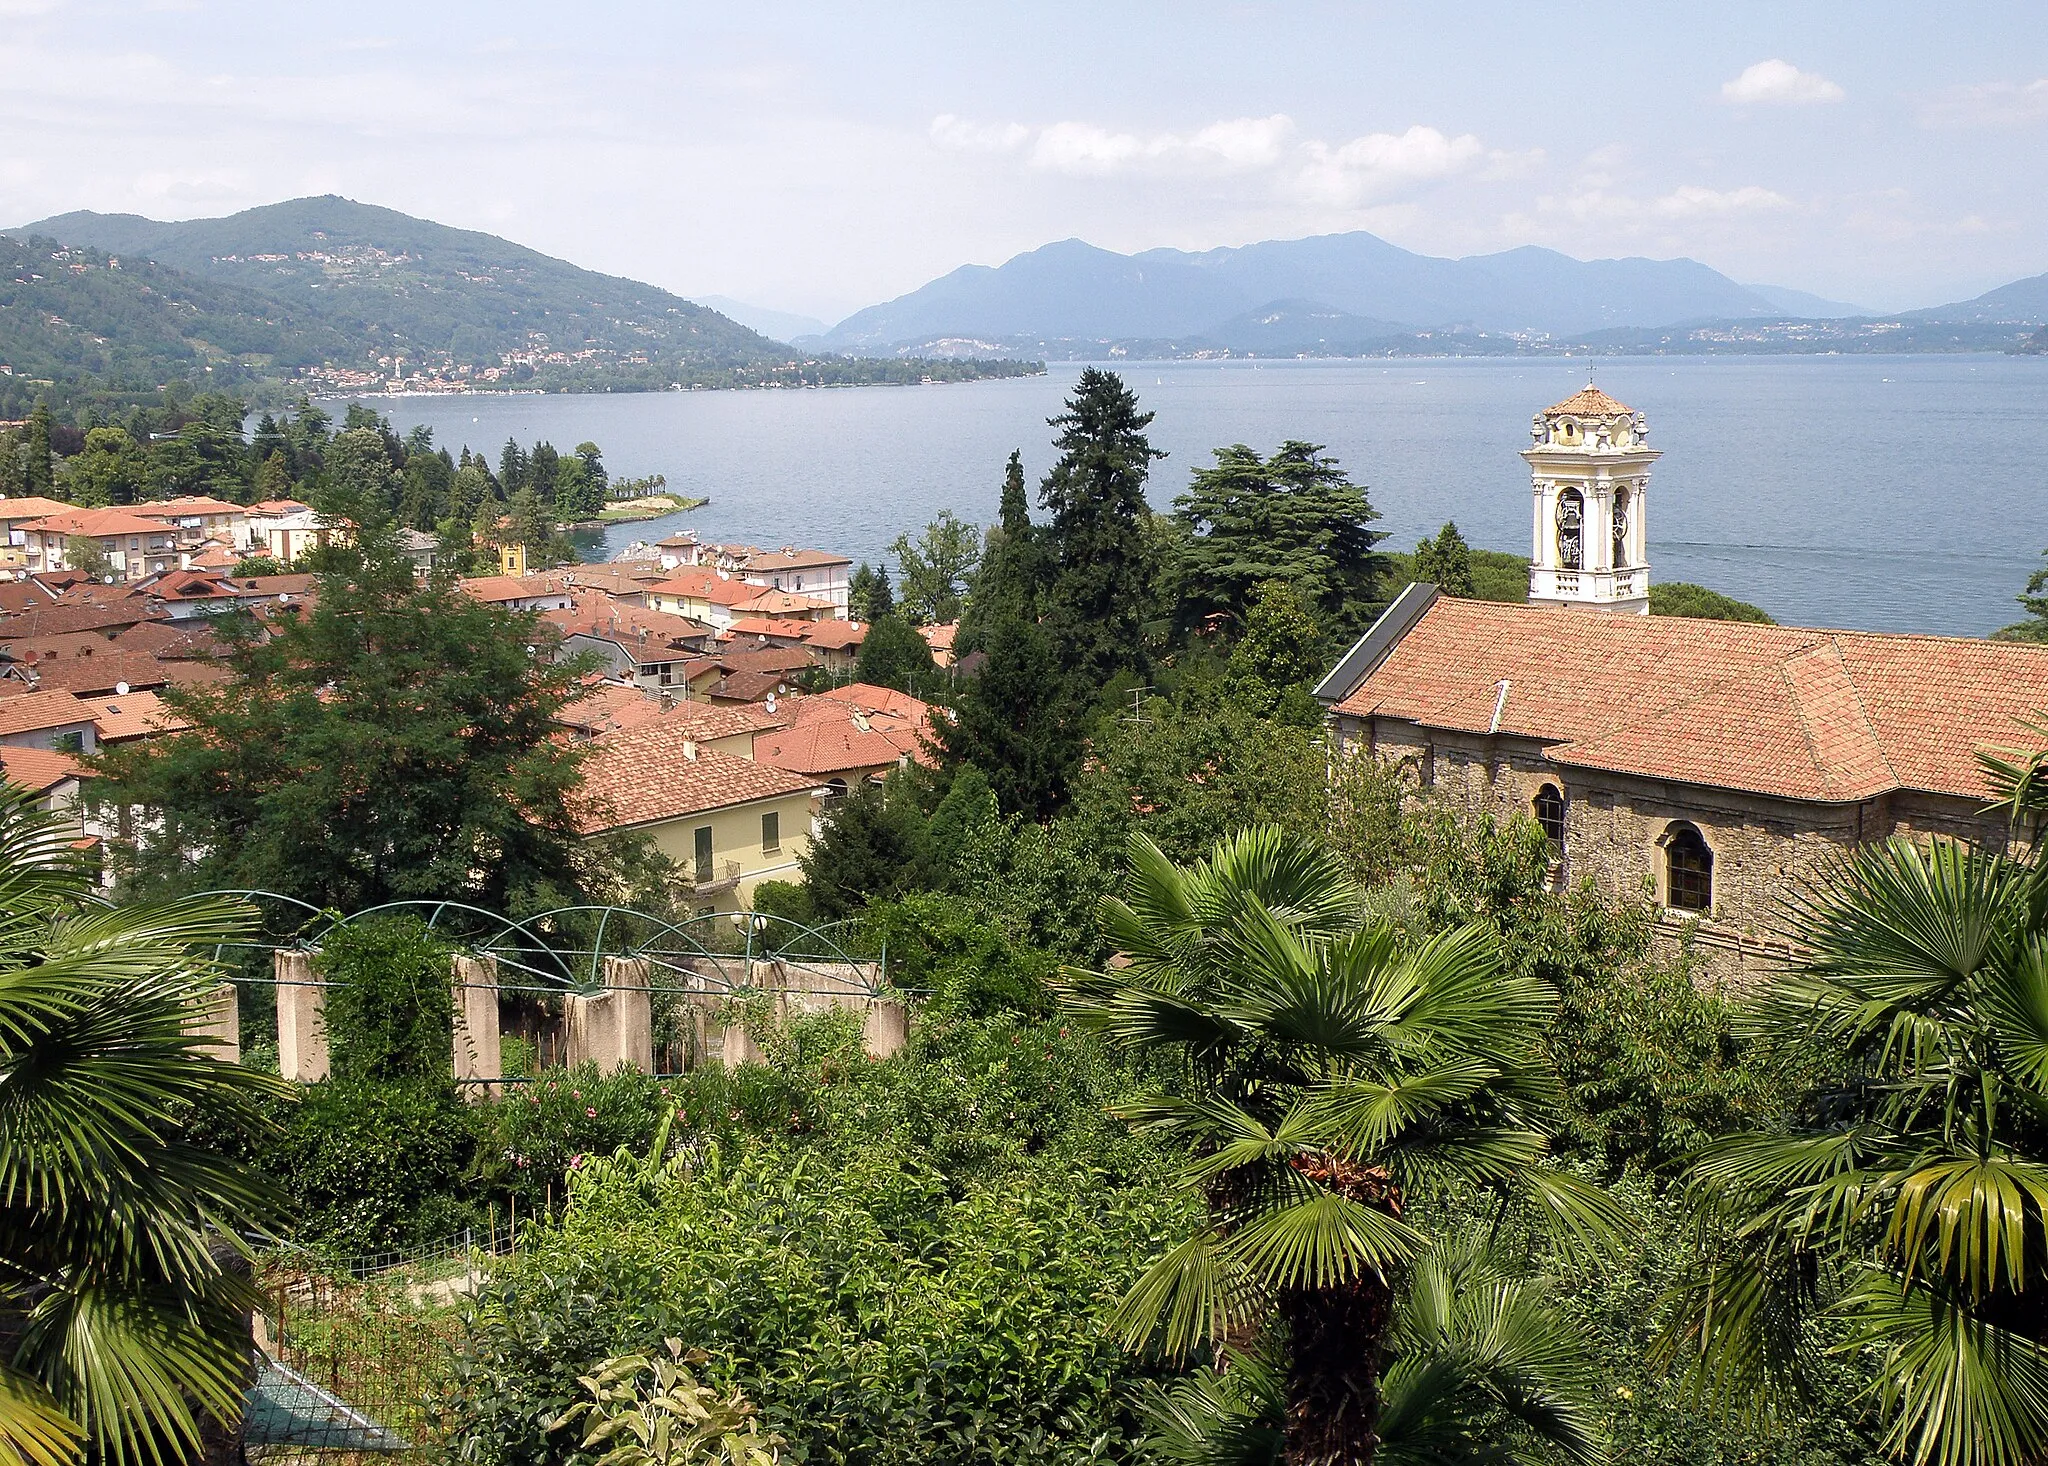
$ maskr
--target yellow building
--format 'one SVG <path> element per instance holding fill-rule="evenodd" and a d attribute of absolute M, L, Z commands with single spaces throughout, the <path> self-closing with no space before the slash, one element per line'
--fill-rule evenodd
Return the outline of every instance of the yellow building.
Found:
<path fill-rule="evenodd" d="M 581 828 L 586 837 L 621 832 L 645 836 L 679 868 L 692 887 L 692 905 L 699 914 L 750 908 L 754 888 L 765 880 L 800 880 L 798 857 L 808 846 L 819 799 L 816 780 L 758 763 L 735 749 L 751 744 L 751 728 L 711 729 L 698 720 L 702 709 L 678 708 L 672 716 L 602 734 L 591 741 L 583 772 Z"/>

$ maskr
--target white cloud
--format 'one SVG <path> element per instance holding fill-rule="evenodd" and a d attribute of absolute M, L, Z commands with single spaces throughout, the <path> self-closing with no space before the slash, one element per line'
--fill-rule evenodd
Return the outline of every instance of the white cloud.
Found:
<path fill-rule="evenodd" d="M 951 114 L 941 114 L 933 119 L 929 129 L 930 136 L 935 144 L 947 150 L 967 152 L 1004 152 L 1020 147 L 1030 139 L 1030 130 L 1018 124 L 981 125 L 970 122 Z"/>
<path fill-rule="evenodd" d="M 1696 218 L 1792 209 L 1792 201 L 1780 193 L 1754 185 L 1723 191 L 1687 184 L 1656 200 L 1653 206 L 1660 215 L 1669 218 Z"/>
<path fill-rule="evenodd" d="M 1723 84 L 1721 94 L 1724 101 L 1740 105 L 1833 103 L 1843 100 L 1846 94 L 1841 86 L 1815 73 L 1805 72 L 1782 60 L 1773 58 L 1751 65 L 1737 77 Z"/>
<path fill-rule="evenodd" d="M 1357 209 L 1459 174 L 1473 173 L 1491 179 L 1519 176 L 1541 163 L 1543 153 L 1489 150 L 1475 134 L 1452 135 L 1419 123 L 1399 133 L 1378 132 L 1338 141 L 1299 137 L 1296 123 L 1286 114 L 1221 120 L 1190 131 L 1133 132 L 1073 119 L 1032 128 L 1019 123 L 981 124 L 946 113 L 934 119 L 928 132 L 935 145 L 953 152 L 1015 155 L 1033 171 L 1074 177 L 1153 176 L 1168 178 L 1239 176 L 1262 181 L 1273 196 L 1307 204 Z"/>
<path fill-rule="evenodd" d="M 2026 83 L 1994 82 L 1951 89 L 1933 96 L 1921 109 L 1921 120 L 1928 125 L 2006 127 L 2024 125 L 2048 119 L 2048 77 Z"/>

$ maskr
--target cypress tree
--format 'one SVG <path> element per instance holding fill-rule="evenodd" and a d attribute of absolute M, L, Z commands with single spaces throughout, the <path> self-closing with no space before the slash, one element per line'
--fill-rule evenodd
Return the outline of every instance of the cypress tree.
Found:
<path fill-rule="evenodd" d="M 990 532 L 982 564 L 962 617 L 955 645 L 959 655 L 986 648 L 987 631 L 994 623 L 1008 616 L 1038 617 L 1037 594 L 1042 583 L 1043 561 L 1038 529 L 1030 521 L 1024 472 L 1020 453 L 1012 451 L 1006 469 L 998 524 Z"/>
<path fill-rule="evenodd" d="M 1414 578 L 1417 582 L 1434 584 L 1446 595 L 1469 598 L 1475 594 L 1469 547 L 1453 521 L 1447 521 L 1434 540 L 1424 539 L 1418 545 L 1414 559 Z"/>
<path fill-rule="evenodd" d="M 26 435 L 27 454 L 24 477 L 25 491 L 31 495 L 50 496 L 54 486 L 51 435 L 51 413 L 46 401 L 37 401 L 29 416 Z"/>
<path fill-rule="evenodd" d="M 1152 460 L 1165 457 L 1144 435 L 1153 415 L 1140 411 L 1137 397 L 1116 374 L 1088 367 L 1062 413 L 1050 419 L 1062 455 L 1040 487 L 1040 503 L 1050 516 L 1045 532 L 1051 572 L 1044 617 L 1045 631 L 1078 699 L 1089 699 L 1114 676 L 1143 664 L 1140 630 L 1149 610 L 1151 579 L 1144 527 L 1149 513 L 1143 491 Z"/>

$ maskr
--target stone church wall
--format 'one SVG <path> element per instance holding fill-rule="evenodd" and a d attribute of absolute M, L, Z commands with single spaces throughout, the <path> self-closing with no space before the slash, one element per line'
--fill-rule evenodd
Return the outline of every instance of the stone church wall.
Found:
<path fill-rule="evenodd" d="M 1565 882 L 1589 880 L 1604 894 L 1659 903 L 1655 942 L 1666 958 L 1688 946 L 1700 977 L 1710 983 L 1747 987 L 1765 979 L 1790 949 L 1782 933 L 1784 900 L 1862 843 L 1899 834 L 1917 838 L 1948 836 L 2000 843 L 2003 827 L 1976 802 L 1907 792 L 1849 805 L 1789 801 L 1736 791 L 1568 768 L 1550 763 L 1537 740 L 1428 730 L 1403 720 L 1342 718 L 1339 727 L 1347 748 L 1408 766 L 1417 789 L 1458 812 L 1501 819 L 1530 812 L 1536 793 L 1545 783 L 1556 785 L 1566 800 Z M 1661 842 L 1678 820 L 1695 825 L 1713 853 L 1713 908 L 1708 915 L 1664 907 L 1666 863 Z"/>

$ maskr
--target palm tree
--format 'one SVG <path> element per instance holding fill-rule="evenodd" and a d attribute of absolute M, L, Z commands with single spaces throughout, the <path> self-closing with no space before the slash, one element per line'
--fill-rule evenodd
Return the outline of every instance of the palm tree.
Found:
<path fill-rule="evenodd" d="M 1940 839 L 1923 848 L 1901 838 L 1860 851 L 1791 902 L 1791 929 L 1806 953 L 1760 1000 L 1754 1018 L 1761 1037 L 1797 1062 L 1833 1061 L 1836 1077 L 1810 1089 L 1787 1128 L 1713 1141 L 1693 1158 L 1685 1187 L 1700 1245 L 1698 1269 L 1673 1293 L 1677 1313 L 1663 1345 L 1706 1393 L 1768 1412 L 1795 1398 L 1823 1348 L 1858 1355 L 1874 1369 L 1870 1392 L 1887 1425 L 1886 1449 L 1921 1466 L 2015 1466 L 2048 1458 L 2048 870 L 2036 842 L 2013 856 Z M 2040 833 L 2046 760 L 1985 760 L 2020 833 Z"/>
<path fill-rule="evenodd" d="M 1539 982 L 1504 971 L 1489 931 L 1463 927 L 1414 943 L 1361 916 L 1357 891 L 1329 850 L 1270 826 L 1222 840 L 1206 860 L 1178 868 L 1143 836 L 1132 839 L 1128 894 L 1102 903 L 1101 923 L 1125 962 L 1106 973 L 1068 972 L 1069 1000 L 1110 1041 L 1178 1066 L 1179 1083 L 1129 1108 L 1129 1116 L 1192 1144 L 1183 1180 L 1206 1200 L 1207 1223 L 1143 1274 L 1117 1313 L 1126 1347 L 1144 1349 L 1158 1336 L 1176 1359 L 1202 1347 L 1242 1357 L 1276 1319 L 1284 1333 L 1285 1459 L 1298 1465 L 1373 1461 L 1385 1412 L 1381 1371 L 1404 1317 L 1401 1284 L 1436 1245 L 1418 1209 L 1456 1188 L 1483 1188 L 1528 1205 L 1559 1241 L 1580 1247 L 1614 1235 L 1622 1219 L 1606 1195 L 1547 1164 L 1542 1117 L 1558 1098 L 1540 1040 L 1555 1000 Z"/>
<path fill-rule="evenodd" d="M 284 1086 L 219 1058 L 189 1031 L 191 1005 L 220 978 L 206 953 L 253 930 L 252 913 L 241 904 L 201 898 L 117 907 L 96 898 L 91 874 L 62 829 L 20 793 L 0 784 L 0 1345 L 0 1456 L 50 1466 L 91 1456 L 113 1462 L 184 1460 L 199 1454 L 203 1425 L 237 1419 L 250 1358 L 249 1312 L 258 1300 L 237 1263 L 242 1236 L 276 1226 L 282 1206 L 273 1183 L 204 1142 L 202 1134 L 261 1133 L 260 1102 Z"/>
<path fill-rule="evenodd" d="M 1600 1433 L 1594 1418 L 1601 1382 L 1581 1336 L 1549 1304 L 1544 1283 L 1497 1264 L 1484 1250 L 1432 1248 L 1402 1278 L 1381 1388 L 1377 1459 L 1388 1466 L 1454 1466 L 1502 1461 L 1504 1425 L 1516 1426 L 1572 1463 L 1589 1463 L 1601 1457 Z M 1234 1356 L 1227 1371 L 1205 1366 L 1166 1387 L 1150 1386 L 1137 1403 L 1152 1429 L 1150 1444 L 1157 1455 L 1186 1466 L 1274 1466 L 1282 1457 L 1286 1408 L 1284 1369 L 1267 1353 Z"/>

